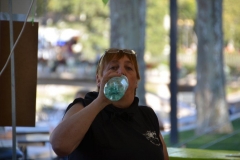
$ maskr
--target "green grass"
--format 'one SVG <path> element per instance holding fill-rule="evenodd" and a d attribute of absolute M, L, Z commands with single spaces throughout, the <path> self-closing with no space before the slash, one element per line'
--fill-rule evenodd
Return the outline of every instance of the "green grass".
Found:
<path fill-rule="evenodd" d="M 232 122 L 234 130 L 233 133 L 236 133 L 231 136 L 226 134 L 207 134 L 200 136 L 196 136 L 194 130 L 192 130 L 181 132 L 179 134 L 179 143 L 175 145 L 171 145 L 170 142 L 169 135 L 164 136 L 164 139 L 168 147 L 182 147 L 191 148 L 202 149 L 221 150 L 229 150 L 240 151 L 240 118 L 233 121 Z M 223 137 L 227 137 L 226 139 L 219 141 L 216 143 L 211 145 L 211 143 L 218 139 L 223 138 Z"/>

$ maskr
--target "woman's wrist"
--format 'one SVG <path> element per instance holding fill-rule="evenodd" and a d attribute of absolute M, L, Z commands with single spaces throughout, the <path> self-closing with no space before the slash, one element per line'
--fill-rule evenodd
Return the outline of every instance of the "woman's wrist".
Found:
<path fill-rule="evenodd" d="M 92 103 L 97 106 L 102 110 L 103 109 L 108 105 L 111 104 L 111 103 L 112 102 L 105 97 L 99 97 L 95 99 Z"/>

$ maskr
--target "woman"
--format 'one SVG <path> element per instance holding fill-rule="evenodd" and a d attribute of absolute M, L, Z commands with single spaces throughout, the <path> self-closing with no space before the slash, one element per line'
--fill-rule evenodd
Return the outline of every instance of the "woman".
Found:
<path fill-rule="evenodd" d="M 168 160 L 168 156 L 167 149 L 159 130 L 159 126 L 157 117 L 154 112 L 150 107 L 138 105 L 138 98 L 135 97 L 136 91 L 140 78 L 136 56 L 135 52 L 131 50 L 108 49 L 99 61 L 96 74 L 96 81 L 98 89 L 98 92 L 91 92 L 86 95 L 84 99 L 80 98 L 75 99 L 68 107 L 62 121 L 54 130 L 51 135 L 50 139 L 53 149 L 58 156 L 64 156 L 68 155 L 69 160 L 73 159 L 77 160 L 82 159 L 90 160 L 94 159 L 115 160 L 144 160 L 148 159 L 153 160 Z M 128 78 L 129 86 L 123 97 L 118 101 L 113 102 L 106 98 L 103 92 L 104 85 L 110 78 L 119 76 L 124 75 Z"/>

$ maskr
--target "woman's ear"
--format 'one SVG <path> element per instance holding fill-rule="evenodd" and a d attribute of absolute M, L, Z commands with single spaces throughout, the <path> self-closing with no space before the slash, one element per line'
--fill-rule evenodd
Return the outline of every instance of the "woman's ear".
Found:
<path fill-rule="evenodd" d="M 96 81 L 97 87 L 101 87 L 100 86 L 101 79 L 99 75 L 96 75 Z"/>

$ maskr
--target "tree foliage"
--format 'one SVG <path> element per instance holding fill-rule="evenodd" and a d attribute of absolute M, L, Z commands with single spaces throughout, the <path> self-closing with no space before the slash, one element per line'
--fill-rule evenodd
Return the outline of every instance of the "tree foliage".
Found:
<path fill-rule="evenodd" d="M 59 3 L 59 1 L 55 0 L 48 0 L 50 1 L 42 0 L 38 0 L 38 17 L 45 16 L 53 19 L 54 24 L 53 25 L 57 26 L 59 22 L 63 21 L 67 23 L 67 25 L 72 27 L 79 28 L 84 34 L 85 40 L 80 40 L 84 47 L 84 51 L 89 53 L 93 52 L 97 52 L 96 48 L 104 49 L 109 47 L 109 27 L 110 23 L 109 16 L 109 11 L 108 2 L 106 5 L 100 0 L 96 1 L 80 0 L 71 0 L 64 2 Z M 147 3 L 147 15 L 146 22 L 147 20 L 146 34 L 147 38 L 146 43 L 146 53 L 149 53 L 155 60 L 162 52 L 164 47 L 168 42 L 168 31 L 164 30 L 163 24 L 164 16 L 169 14 L 168 1 L 164 0 L 160 1 L 148 0 Z M 74 17 L 74 21 L 70 21 L 69 16 Z M 85 21 L 80 18 L 84 19 L 85 16 Z"/>
<path fill-rule="evenodd" d="M 196 16 L 196 1 L 192 0 L 181 0 L 179 1 L 178 2 L 178 18 L 181 19 L 190 19 L 194 20 Z"/>
<path fill-rule="evenodd" d="M 93 60 L 95 59 L 96 53 L 102 52 L 105 49 L 109 47 L 109 10 L 108 6 L 105 6 L 102 1 L 74 0 L 70 0 L 59 3 L 59 1 L 55 0 L 49 0 L 47 5 L 48 13 L 52 13 L 47 18 L 52 18 L 54 23 L 53 25 L 58 27 L 63 22 L 65 22 L 66 26 L 72 28 L 79 30 L 82 33 L 79 41 L 83 46 L 83 54 L 86 59 Z M 63 16 L 59 16 L 59 14 L 62 15 Z"/>
<path fill-rule="evenodd" d="M 91 1 L 87 0 L 75 0 L 61 1 L 61 3 L 57 0 L 37 0 L 37 16 L 40 17 L 52 18 L 55 26 L 62 21 L 66 22 L 68 26 L 77 28 L 83 32 L 83 39 L 80 40 L 83 44 L 84 52 L 91 53 L 93 57 L 95 53 L 109 47 L 109 27 L 110 25 L 108 1 L 100 0 Z M 145 54 L 149 57 L 153 57 L 148 60 L 152 63 L 157 63 L 161 62 L 160 55 L 163 54 L 164 49 L 169 43 L 169 33 L 164 27 L 164 20 L 169 13 L 169 0 L 163 0 L 159 1 L 153 0 L 147 0 L 146 31 L 146 47 Z M 238 5 L 233 5 L 237 0 L 224 0 L 223 6 L 224 40 L 226 45 L 229 41 L 233 41 L 236 47 L 240 48 L 240 26 L 240 20 L 238 17 L 240 11 Z M 196 1 L 192 0 L 180 0 L 178 3 L 178 18 L 184 20 L 190 20 L 195 21 L 196 17 Z M 179 28 L 179 45 L 185 32 Z M 189 41 L 194 41 L 193 37 L 189 37 Z M 194 27 L 191 28 L 193 31 Z"/>
<path fill-rule="evenodd" d="M 239 7 L 236 3 L 236 0 L 225 0 L 223 5 L 224 11 L 223 17 L 224 33 L 224 38 L 225 44 L 231 41 L 233 41 L 235 46 L 238 50 L 240 47 L 240 21 L 239 17 L 240 13 Z"/>
<path fill-rule="evenodd" d="M 159 1 L 153 0 L 148 0 L 147 3 L 147 7 L 146 24 L 147 22 L 146 29 L 146 50 L 145 54 L 149 54 L 152 58 L 149 60 L 153 62 L 155 61 L 159 62 L 158 56 L 162 54 L 165 45 L 169 43 L 169 39 L 168 30 L 165 30 L 164 27 L 164 17 L 165 15 L 169 15 L 169 4 L 168 0 L 163 0 Z"/>
<path fill-rule="evenodd" d="M 74 6 L 74 1 L 61 1 L 61 3 L 58 2 L 60 1 L 56 0 L 50 0 L 49 3 L 49 8 L 53 11 L 58 13 L 67 14 L 71 14 L 73 10 Z M 60 5 L 56 5 L 56 4 L 60 4 Z"/>

